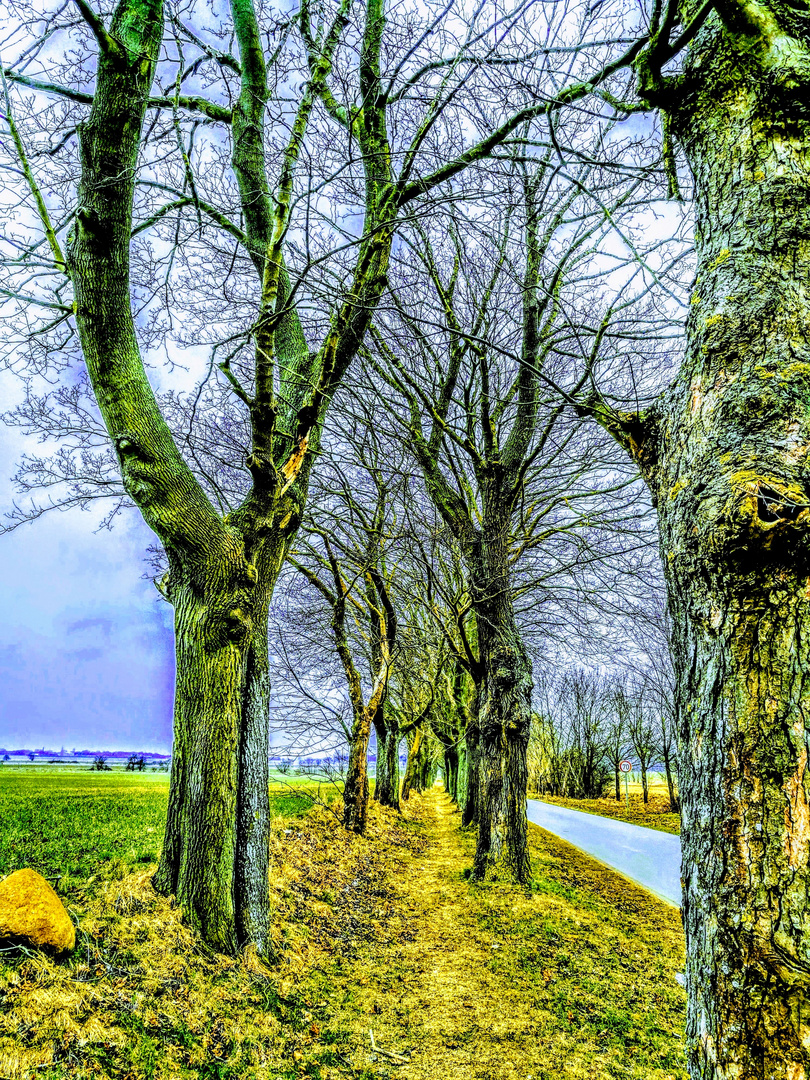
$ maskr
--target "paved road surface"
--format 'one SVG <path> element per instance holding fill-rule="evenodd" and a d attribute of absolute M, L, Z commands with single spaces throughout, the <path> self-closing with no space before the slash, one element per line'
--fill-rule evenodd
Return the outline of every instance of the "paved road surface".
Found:
<path fill-rule="evenodd" d="M 638 883 L 678 907 L 681 902 L 680 867 L 681 861 L 680 840 L 678 836 L 589 813 L 571 810 L 535 800 L 528 800 L 527 809 L 529 821 L 562 838 Z"/>

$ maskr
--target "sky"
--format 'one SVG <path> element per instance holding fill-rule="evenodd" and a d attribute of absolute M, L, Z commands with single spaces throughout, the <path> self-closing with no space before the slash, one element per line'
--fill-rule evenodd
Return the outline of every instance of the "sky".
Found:
<path fill-rule="evenodd" d="M 0 538 L 0 748 L 141 750 L 167 753 L 170 749 L 174 669 L 171 611 L 148 578 L 144 554 L 152 535 L 134 511 L 120 517 L 114 530 L 97 532 L 93 514 L 77 511 L 51 513 Z M 10 495 L 7 479 L 13 468 L 17 447 L 9 432 L 0 432 L 0 512 L 8 507 Z"/>

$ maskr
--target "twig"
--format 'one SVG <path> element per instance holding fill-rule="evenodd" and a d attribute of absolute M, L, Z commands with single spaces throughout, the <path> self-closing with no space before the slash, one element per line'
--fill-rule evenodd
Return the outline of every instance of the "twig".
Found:
<path fill-rule="evenodd" d="M 369 1029 L 372 1051 L 378 1054 L 381 1054 L 397 1062 L 404 1064 L 409 1062 L 409 1058 L 394 1052 L 383 1049 L 376 1044 L 373 1032 L 373 1029 Z"/>

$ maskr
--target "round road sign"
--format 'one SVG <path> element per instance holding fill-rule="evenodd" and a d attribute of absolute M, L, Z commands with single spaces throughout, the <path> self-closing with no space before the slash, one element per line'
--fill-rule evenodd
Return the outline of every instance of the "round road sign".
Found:
<path fill-rule="evenodd" d="M 626 759 L 619 762 L 619 768 L 622 773 L 629 773 L 632 769 L 632 763 Z"/>

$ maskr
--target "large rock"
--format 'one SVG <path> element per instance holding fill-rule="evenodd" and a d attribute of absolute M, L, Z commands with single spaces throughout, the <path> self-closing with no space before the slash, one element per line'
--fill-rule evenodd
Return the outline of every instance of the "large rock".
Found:
<path fill-rule="evenodd" d="M 42 949 L 54 954 L 60 954 L 73 949 L 75 945 L 75 929 L 65 908 L 55 891 L 42 876 L 28 867 L 14 872 L 0 882 L 0 940 Z"/>

